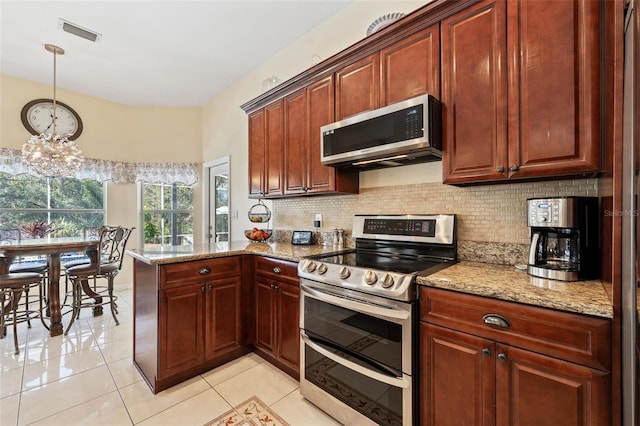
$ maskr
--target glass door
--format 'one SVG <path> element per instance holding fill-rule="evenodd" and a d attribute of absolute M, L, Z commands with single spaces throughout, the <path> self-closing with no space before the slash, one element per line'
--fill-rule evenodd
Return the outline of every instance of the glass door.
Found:
<path fill-rule="evenodd" d="M 207 236 L 210 243 L 228 242 L 230 238 L 230 199 L 229 195 L 230 187 L 229 160 L 227 156 L 225 158 L 215 162 L 209 169 L 209 219 Z"/>

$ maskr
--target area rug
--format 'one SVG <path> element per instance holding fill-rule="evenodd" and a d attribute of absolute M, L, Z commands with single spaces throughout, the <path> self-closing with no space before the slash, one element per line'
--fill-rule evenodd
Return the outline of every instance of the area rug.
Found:
<path fill-rule="evenodd" d="M 254 396 L 247 400 L 220 416 L 205 425 L 206 426 L 288 426 L 290 425 L 275 413 L 262 401 L 258 397 Z"/>

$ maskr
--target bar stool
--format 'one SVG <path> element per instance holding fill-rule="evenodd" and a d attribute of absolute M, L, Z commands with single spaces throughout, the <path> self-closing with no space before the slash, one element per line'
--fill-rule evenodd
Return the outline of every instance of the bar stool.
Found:
<path fill-rule="evenodd" d="M 66 273 L 72 287 L 72 318 L 65 332 L 65 336 L 79 315 L 82 308 L 96 307 L 109 304 L 116 325 L 120 325 L 116 315 L 118 313 L 116 304 L 117 296 L 113 296 L 113 287 L 114 279 L 121 269 L 127 241 L 134 228 L 103 226 L 100 231 L 100 248 L 101 252 L 97 263 L 82 264 L 68 268 Z M 107 279 L 107 286 L 100 286 L 96 283 L 98 279 Z M 89 286 L 89 281 L 93 281 L 93 286 Z"/>
<path fill-rule="evenodd" d="M 25 308 L 21 311 L 19 302 L 22 293 L 28 294 L 30 288 L 36 286 L 40 286 L 42 277 L 39 273 L 32 272 L 24 273 L 12 273 L 0 275 L 0 339 L 5 337 L 7 333 L 7 326 L 12 324 L 14 337 L 15 354 L 19 355 L 19 349 L 17 333 L 17 324 L 23 322 L 27 322 L 30 329 L 31 327 L 30 321 L 35 311 L 31 310 L 29 306 L 28 301 L 24 304 Z M 39 314 L 41 318 L 42 311 L 42 298 L 40 298 L 39 307 Z M 7 317 L 11 317 L 11 320 L 7 321 Z"/>
<path fill-rule="evenodd" d="M 18 260 L 11 263 L 9 270 L 10 273 L 36 273 L 40 275 L 41 280 L 38 289 L 38 295 L 41 304 L 42 299 L 46 299 L 48 272 L 48 264 L 46 261 L 24 262 L 19 257 Z M 0 229 L 0 245 L 5 245 L 20 244 L 22 237 L 20 229 Z M 30 298 L 30 289 L 36 286 L 29 286 L 25 292 L 25 304 L 28 310 Z M 43 316 L 39 315 L 43 325 L 48 329 L 49 327 L 44 320 Z M 29 314 L 29 328 L 31 325 L 30 320 L 33 316 Z"/>

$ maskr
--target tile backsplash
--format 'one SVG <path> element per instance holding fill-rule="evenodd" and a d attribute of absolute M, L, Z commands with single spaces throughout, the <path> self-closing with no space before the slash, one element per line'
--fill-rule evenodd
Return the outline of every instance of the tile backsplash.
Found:
<path fill-rule="evenodd" d="M 435 183 L 429 183 L 361 189 L 361 194 L 306 197 L 278 200 L 273 200 L 273 228 L 283 231 L 290 230 L 310 230 L 329 233 L 333 228 L 342 228 L 351 233 L 353 215 L 358 214 L 456 214 L 460 258 L 486 261 L 481 258 L 473 259 L 476 255 L 481 257 L 483 251 L 477 243 L 492 243 L 490 251 L 494 252 L 496 247 L 504 247 L 504 252 L 513 253 L 508 264 L 522 261 L 523 249 L 529 242 L 529 233 L 526 220 L 526 199 L 537 197 L 562 196 L 598 196 L 598 182 L 596 178 L 539 182 L 459 187 Z M 314 216 L 318 213 L 322 214 L 322 226 L 318 229 L 313 227 Z"/>

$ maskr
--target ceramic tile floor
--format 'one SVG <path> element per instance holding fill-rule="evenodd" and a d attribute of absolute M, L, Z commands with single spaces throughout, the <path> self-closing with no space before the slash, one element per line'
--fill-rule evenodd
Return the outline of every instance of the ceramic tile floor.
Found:
<path fill-rule="evenodd" d="M 122 285 L 117 288 L 120 326 L 116 326 L 107 308 L 102 317 L 92 317 L 90 309 L 84 309 L 67 336 L 50 337 L 40 322 L 32 323 L 31 330 L 21 323 L 18 329 L 20 355 L 14 355 L 13 332 L 10 328 L 5 339 L 0 340 L 0 425 L 62 425 L 67 426 L 83 424 L 98 425 L 204 425 L 255 394 L 292 426 L 339 425 L 332 418 L 300 397 L 298 382 L 252 353 L 157 394 L 153 395 L 132 363 L 132 337 L 133 327 L 131 286 Z M 63 319 L 66 328 L 69 318 L 66 314 Z"/>

